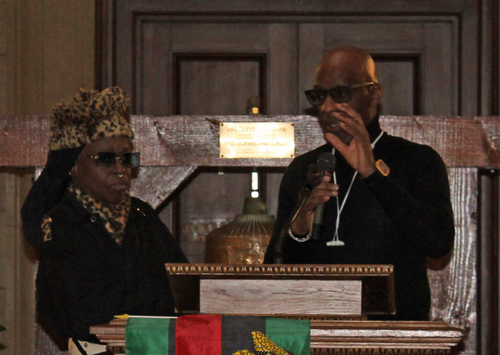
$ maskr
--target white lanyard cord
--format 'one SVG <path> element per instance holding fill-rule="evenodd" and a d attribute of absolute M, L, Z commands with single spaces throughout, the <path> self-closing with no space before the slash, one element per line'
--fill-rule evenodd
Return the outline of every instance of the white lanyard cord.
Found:
<path fill-rule="evenodd" d="M 335 233 L 332 240 L 326 243 L 327 246 L 343 246 L 345 243 L 339 239 L 338 233 L 339 229 L 340 221 L 340 215 L 343 209 L 346 202 L 352 186 L 356 177 L 358 173 L 356 170 L 352 179 L 348 189 L 340 207 L 339 206 L 339 199 L 336 195 L 337 214 L 335 226 Z M 379 135 L 371 144 L 372 149 L 374 149 L 376 144 L 381 137 L 384 133 L 383 129 Z M 334 170 L 333 175 L 333 183 L 337 184 L 336 172 Z M 335 148 L 332 148 L 332 154 L 335 155 Z"/>

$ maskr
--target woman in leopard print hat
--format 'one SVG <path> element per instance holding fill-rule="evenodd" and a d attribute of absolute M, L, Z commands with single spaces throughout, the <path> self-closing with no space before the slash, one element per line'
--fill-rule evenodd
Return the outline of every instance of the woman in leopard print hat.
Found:
<path fill-rule="evenodd" d="M 74 354 L 84 353 L 81 343 L 98 341 L 88 333 L 90 326 L 109 322 L 116 315 L 128 313 L 146 315 L 172 315 L 175 310 L 164 264 L 168 262 L 189 262 L 168 230 L 149 204 L 129 195 L 132 170 L 139 165 L 140 153 L 133 152 L 133 132 L 129 123 L 129 99 L 119 87 L 111 87 L 101 92 L 81 90 L 71 102 L 54 106 L 51 124 L 50 149 L 47 165 L 29 193 L 22 210 L 23 223 L 27 239 L 40 253 L 40 262 L 37 277 L 37 309 L 40 321 L 47 331 L 63 341 L 70 339 L 70 351 Z M 89 354 L 102 352 L 98 346 Z"/>

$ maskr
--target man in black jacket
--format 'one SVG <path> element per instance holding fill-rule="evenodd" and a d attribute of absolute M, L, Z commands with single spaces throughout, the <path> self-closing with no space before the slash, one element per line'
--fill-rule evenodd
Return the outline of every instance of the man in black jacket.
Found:
<path fill-rule="evenodd" d="M 426 257 L 440 258 L 453 248 L 454 224 L 447 171 L 442 159 L 432 148 L 389 135 L 380 128 L 377 111 L 383 91 L 377 79 L 374 61 L 367 52 L 357 47 L 348 46 L 333 49 L 324 55 L 317 68 L 314 88 L 305 92 L 309 102 L 319 109 L 319 123 L 324 133 L 327 144 L 294 159 L 285 172 L 280 186 L 279 203 L 275 230 L 266 254 L 265 263 L 276 262 L 275 254 L 278 237 L 283 228 L 287 228 L 282 260 L 286 263 L 317 264 L 393 264 L 395 273 L 396 311 L 395 320 L 428 320 L 430 307 L 430 291 L 427 278 Z M 324 152 L 333 152 L 336 162 L 334 173 L 326 176 L 311 192 L 291 225 L 284 226 L 297 203 L 298 193 L 306 183 L 308 168 Z M 319 236 L 311 239 L 311 225 L 316 207 L 322 204 L 325 208 Z"/>

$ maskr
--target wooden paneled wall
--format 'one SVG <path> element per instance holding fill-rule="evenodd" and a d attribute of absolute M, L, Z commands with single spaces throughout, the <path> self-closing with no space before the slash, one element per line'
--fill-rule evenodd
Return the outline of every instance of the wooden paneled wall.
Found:
<path fill-rule="evenodd" d="M 0 79 L 0 114 L 48 114 L 54 103 L 67 100 L 81 87 L 91 88 L 94 83 L 94 71 L 103 69 L 94 67 L 95 0 L 0 0 Z M 0 168 L 0 323 L 8 328 L 0 334 L 0 355 L 34 354 L 34 276 L 36 265 L 32 250 L 25 244 L 21 229 L 19 209 L 30 186 L 33 171 L 11 168 Z M 491 95 L 497 97 L 498 90 L 497 83 L 493 82 L 490 89 L 485 91 L 480 99 L 485 115 L 497 113 L 499 100 L 490 99 Z M 498 26 L 498 7 L 488 15 L 495 17 L 494 24 Z M 486 70 L 479 74 L 486 78 L 490 71 Z M 492 33 L 489 28 L 483 28 L 485 34 Z M 488 39 L 487 35 L 480 45 L 484 46 Z M 489 10 L 486 5 L 483 10 L 486 14 Z"/>
<path fill-rule="evenodd" d="M 68 100 L 80 87 L 93 88 L 94 82 L 95 10 L 95 0 L 0 0 L 0 114 L 49 114 L 54 103 Z M 33 250 L 24 240 L 19 212 L 25 197 L 31 186 L 34 169 L 0 168 L 0 324 L 8 329 L 0 333 L 0 355 L 26 355 L 35 353 L 35 317 L 34 284 L 36 268 L 36 256 Z"/>

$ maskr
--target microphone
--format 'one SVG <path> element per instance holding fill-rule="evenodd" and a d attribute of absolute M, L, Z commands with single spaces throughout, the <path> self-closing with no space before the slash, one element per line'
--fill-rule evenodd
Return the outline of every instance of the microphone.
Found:
<path fill-rule="evenodd" d="M 315 166 L 314 172 L 312 176 L 308 176 L 308 181 L 313 186 L 317 186 L 321 183 L 325 175 L 332 176 L 335 168 L 335 157 L 332 153 L 328 152 L 324 152 L 319 156 Z M 324 203 L 319 204 L 321 205 L 316 206 L 314 216 L 311 234 L 311 240 L 318 240 L 319 238 L 321 226 L 323 219 Z"/>
<path fill-rule="evenodd" d="M 309 195 L 312 188 L 319 185 L 326 174 L 332 175 L 335 167 L 335 156 L 329 152 L 325 152 L 320 154 L 316 163 L 312 163 L 308 168 L 306 182 L 300 191 L 298 199 L 293 211 L 289 216 L 279 232 L 275 246 L 274 261 L 275 264 L 279 264 L 283 263 L 284 256 L 283 249 L 288 231 L 296 216 L 301 209 L 305 201 Z M 319 239 L 319 229 L 322 222 L 323 208 L 323 203 L 315 208 L 315 214 L 313 230 L 311 232 L 311 239 Z M 319 218 L 318 215 L 322 215 Z"/>

